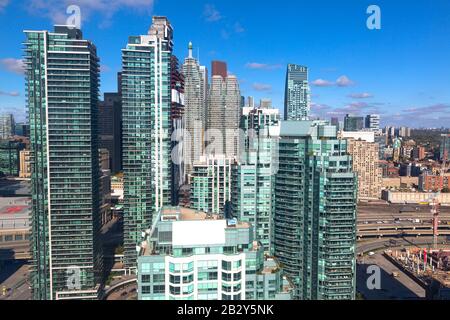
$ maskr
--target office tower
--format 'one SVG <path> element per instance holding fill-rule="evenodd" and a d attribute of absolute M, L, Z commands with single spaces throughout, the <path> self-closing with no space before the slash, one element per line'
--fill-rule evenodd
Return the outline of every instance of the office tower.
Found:
<path fill-rule="evenodd" d="M 246 105 L 246 101 L 244 96 L 241 96 L 241 105 L 240 103 L 241 108 L 244 108 Z"/>
<path fill-rule="evenodd" d="M 336 117 L 332 117 L 331 120 L 331 122 L 330 122 L 332 126 L 335 126 L 339 131 L 340 129 L 339 118 Z"/>
<path fill-rule="evenodd" d="M 210 213 L 220 214 L 224 214 L 225 208 L 231 199 L 231 189 L 232 167 L 234 160 L 221 155 L 212 156 L 211 154 L 207 156 L 202 156 L 200 160 L 194 163 L 191 182 L 190 207 L 193 209 Z"/>
<path fill-rule="evenodd" d="M 27 179 L 31 178 L 31 152 L 28 150 L 22 150 L 19 155 L 20 161 L 19 159 L 20 166 L 19 177 L 23 179 Z"/>
<path fill-rule="evenodd" d="M 208 106 L 207 131 L 206 140 L 208 144 L 206 150 L 207 154 L 224 154 L 228 157 L 238 157 L 239 153 L 240 138 L 239 133 L 239 125 L 241 112 L 240 103 L 240 92 L 238 80 L 235 75 L 230 75 L 224 78 L 220 75 L 213 74 L 208 99 Z"/>
<path fill-rule="evenodd" d="M 254 240 L 251 224 L 234 220 L 225 220 L 220 216 L 189 209 L 177 207 L 163 207 L 158 215 L 153 226 L 146 231 L 140 249 L 140 254 L 138 260 L 138 300 L 145 300 L 291 300 L 293 288 L 290 282 L 283 278 L 281 266 L 273 258 L 265 257 L 263 249 L 258 242 Z"/>
<path fill-rule="evenodd" d="M 25 144 L 18 141 L 6 140 L 2 140 L 4 141 L 0 141 L 0 176 L 4 175 L 18 177 L 20 170 L 20 152 L 25 148 Z"/>
<path fill-rule="evenodd" d="M 147 35 L 131 36 L 125 49 L 122 50 L 122 66 L 123 154 L 124 188 L 124 260 L 125 268 L 131 271 L 136 269 L 137 256 L 136 247 L 140 244 L 142 230 L 152 223 L 152 217 L 162 206 L 171 204 L 172 186 L 171 132 L 172 128 L 171 104 L 172 100 L 171 81 L 171 61 L 173 46 L 173 28 L 166 17 L 153 17 L 153 23 Z"/>
<path fill-rule="evenodd" d="M 362 117 L 351 115 L 347 114 L 344 119 L 344 131 L 351 131 L 349 132 L 359 131 L 363 130 L 364 126 L 364 118 Z"/>
<path fill-rule="evenodd" d="M 422 146 L 416 146 L 413 151 L 413 158 L 416 160 L 422 160 L 426 158 L 426 148 Z"/>
<path fill-rule="evenodd" d="M 185 153 L 186 157 L 185 160 L 186 174 L 189 175 L 192 173 L 192 168 L 193 162 L 198 161 L 204 152 L 204 136 L 206 128 L 207 114 L 207 102 L 208 80 L 206 68 L 199 65 L 199 63 L 193 56 L 193 45 L 189 42 L 189 54 L 183 65 L 183 71 L 185 83 L 185 114 L 186 120 Z"/>
<path fill-rule="evenodd" d="M 310 112 L 310 90 L 308 82 L 308 67 L 293 64 L 289 64 L 287 69 L 285 95 L 284 118 L 286 120 L 308 120 Z"/>
<path fill-rule="evenodd" d="M 242 127 L 245 137 L 245 151 L 240 163 L 233 166 L 232 193 L 232 209 L 233 215 L 241 221 L 251 223 L 253 226 L 254 238 L 263 244 L 265 252 L 271 252 L 271 240 L 273 228 L 273 212 L 272 203 L 274 196 L 274 189 L 275 175 L 278 163 L 278 137 L 271 135 L 272 131 L 279 125 L 280 117 L 278 109 L 260 109 L 244 108 L 242 119 Z"/>
<path fill-rule="evenodd" d="M 117 93 L 104 93 L 104 100 L 99 102 L 99 147 L 109 150 L 111 172 L 115 174 L 122 170 L 122 101 L 121 96 Z"/>
<path fill-rule="evenodd" d="M 212 76 L 220 76 L 225 79 L 226 78 L 228 77 L 228 71 L 226 62 L 218 61 L 212 61 Z"/>
<path fill-rule="evenodd" d="M 370 114 L 372 115 L 367 115 L 365 119 L 365 128 L 370 130 L 371 131 L 378 133 L 380 132 L 380 115 L 376 114 Z"/>
<path fill-rule="evenodd" d="M 449 161 L 450 151 L 450 134 L 443 134 L 441 135 L 440 152 L 440 160 L 443 161 Z"/>
<path fill-rule="evenodd" d="M 102 263 L 101 245 L 99 241 L 101 223 L 99 212 L 99 185 L 98 120 L 99 64 L 95 44 L 82 38 L 82 31 L 72 26 L 55 26 L 54 32 L 44 31 L 25 31 L 26 37 L 24 53 L 26 73 L 27 107 L 30 124 L 30 147 L 32 162 L 31 186 L 32 190 L 32 228 L 31 245 L 33 261 L 31 284 L 34 298 L 38 300 L 79 299 L 94 299 L 98 297 L 103 270 Z"/>
<path fill-rule="evenodd" d="M 352 170 L 352 159 L 347 153 L 347 142 L 337 138 L 336 128 L 320 121 L 289 121 L 280 123 L 279 168 L 276 177 L 275 191 L 274 248 L 275 257 L 283 264 L 286 273 L 296 285 L 295 298 L 303 300 L 355 299 L 355 284 L 356 214 L 356 204 L 357 188 L 356 177 Z"/>
<path fill-rule="evenodd" d="M 350 139 L 348 141 L 348 153 L 352 156 L 353 162 L 353 171 L 357 174 L 358 180 L 358 200 L 380 199 L 381 195 L 382 179 L 382 173 L 378 164 L 379 150 L 379 146 L 377 143 L 373 143 L 362 140 Z"/>
<path fill-rule="evenodd" d="M 270 99 L 261 99 L 260 102 L 260 109 L 271 109 L 272 107 L 272 100 Z"/>
<path fill-rule="evenodd" d="M 15 125 L 14 118 L 12 114 L 3 114 L 1 115 L 0 116 L 0 139 L 7 139 L 11 137 L 15 134 Z"/>

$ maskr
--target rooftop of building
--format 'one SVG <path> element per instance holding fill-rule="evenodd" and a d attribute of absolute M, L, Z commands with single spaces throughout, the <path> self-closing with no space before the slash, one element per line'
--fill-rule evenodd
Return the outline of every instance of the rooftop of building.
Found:
<path fill-rule="evenodd" d="M 165 207 L 161 209 L 161 221 L 193 221 L 222 220 L 226 220 L 222 215 L 215 214 L 211 214 L 193 209 L 178 206 L 176 207 Z M 240 222 L 233 220 L 228 220 L 227 223 L 227 227 L 232 228 L 249 228 L 250 224 L 246 222 Z"/>
<path fill-rule="evenodd" d="M 25 197 L 0 197 L 0 230 L 21 229 L 28 229 L 29 225 L 31 210 L 30 204 L 31 202 L 31 198 Z"/>

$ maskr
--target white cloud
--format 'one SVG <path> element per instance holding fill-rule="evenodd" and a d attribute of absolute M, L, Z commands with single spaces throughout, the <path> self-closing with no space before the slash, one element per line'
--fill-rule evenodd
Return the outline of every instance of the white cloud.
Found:
<path fill-rule="evenodd" d="M 27 7 L 30 14 L 50 17 L 53 23 L 60 24 L 66 23 L 66 21 L 69 16 L 66 12 L 67 8 L 71 5 L 78 5 L 81 10 L 81 18 L 82 22 L 86 21 L 93 14 L 97 14 L 101 16 L 103 20 L 99 22 L 102 25 L 109 25 L 114 14 L 123 9 L 131 9 L 145 13 L 150 13 L 153 8 L 154 0 L 73 0 L 28 0 L 27 3 L 28 3 Z"/>
<path fill-rule="evenodd" d="M 0 12 L 4 10 L 8 5 L 10 1 L 8 0 L 0 0 Z"/>
<path fill-rule="evenodd" d="M 348 97 L 355 99 L 365 99 L 375 97 L 371 94 L 366 92 L 362 93 L 358 93 L 350 94 Z"/>
<path fill-rule="evenodd" d="M 340 77 L 334 82 L 322 79 L 318 79 L 312 82 L 313 85 L 317 87 L 330 87 L 335 85 L 339 87 L 346 87 L 354 85 L 355 83 L 346 76 L 344 75 Z"/>
<path fill-rule="evenodd" d="M 204 8 L 204 14 L 203 12 L 205 19 L 209 22 L 214 22 L 218 21 L 222 19 L 221 13 L 216 9 L 214 5 L 210 4 L 206 4 Z"/>
<path fill-rule="evenodd" d="M 314 81 L 311 83 L 315 86 L 320 87 L 326 87 L 333 86 L 334 84 L 333 82 L 326 80 L 322 79 L 318 79 Z"/>
<path fill-rule="evenodd" d="M 260 70 L 270 70 L 279 69 L 283 67 L 279 64 L 268 64 L 255 62 L 251 62 L 246 64 L 246 68 Z"/>
<path fill-rule="evenodd" d="M 350 80 L 346 75 L 342 75 L 344 76 L 339 77 L 336 82 L 336 85 L 340 87 L 347 87 L 355 84 L 354 83 L 352 80 Z"/>
<path fill-rule="evenodd" d="M 254 90 L 259 91 L 268 91 L 272 90 L 272 86 L 270 84 L 258 83 L 254 83 L 252 86 Z"/>
<path fill-rule="evenodd" d="M 7 96 L 16 97 L 20 96 L 20 93 L 16 91 L 7 92 L 3 91 L 0 90 L 0 96 Z"/>
<path fill-rule="evenodd" d="M 16 74 L 23 75 L 24 73 L 24 63 L 22 59 L 9 58 L 5 58 L 0 60 L 0 67 L 5 70 Z"/>

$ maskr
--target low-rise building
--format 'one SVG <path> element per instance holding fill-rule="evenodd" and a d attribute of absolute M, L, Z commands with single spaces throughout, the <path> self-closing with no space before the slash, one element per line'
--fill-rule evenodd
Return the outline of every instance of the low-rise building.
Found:
<path fill-rule="evenodd" d="M 22 150 L 19 155 L 20 159 L 20 166 L 19 177 L 25 179 L 27 179 L 31 178 L 31 154 L 30 150 Z"/>
<path fill-rule="evenodd" d="M 260 300 L 271 299 L 288 300 L 292 298 L 293 287 L 287 279 L 283 277 L 281 268 L 275 259 L 265 257 L 263 246 L 254 240 L 251 224 L 232 220 L 225 220 L 221 216 L 179 207 L 165 207 L 160 210 L 151 228 L 145 232 L 138 260 L 138 294 L 139 300 Z"/>
<path fill-rule="evenodd" d="M 421 192 L 406 192 L 402 191 L 382 190 L 382 199 L 391 203 L 400 204 L 414 204 L 427 203 L 431 202 L 432 198 L 436 196 L 439 203 L 443 205 L 450 205 L 450 193 L 441 193 L 437 195 L 433 193 Z"/>
<path fill-rule="evenodd" d="M 419 177 L 419 188 L 421 191 L 428 192 L 434 192 L 441 191 L 444 189 L 448 189 L 450 185 L 449 183 L 450 179 L 450 174 L 448 173 L 441 175 L 430 174 L 426 172 Z"/>

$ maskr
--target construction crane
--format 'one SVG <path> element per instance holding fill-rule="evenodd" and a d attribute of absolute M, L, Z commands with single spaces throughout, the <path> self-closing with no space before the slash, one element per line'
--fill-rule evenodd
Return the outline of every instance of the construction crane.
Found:
<path fill-rule="evenodd" d="M 431 213 L 433 217 L 433 249 L 437 251 L 437 246 L 438 238 L 439 234 L 438 233 L 439 224 L 440 204 L 438 200 L 438 196 L 440 194 L 437 194 L 437 196 L 432 200 L 431 205 Z"/>

